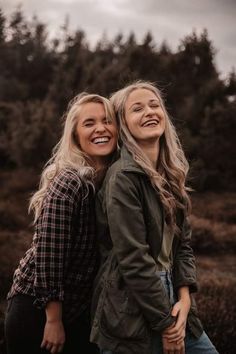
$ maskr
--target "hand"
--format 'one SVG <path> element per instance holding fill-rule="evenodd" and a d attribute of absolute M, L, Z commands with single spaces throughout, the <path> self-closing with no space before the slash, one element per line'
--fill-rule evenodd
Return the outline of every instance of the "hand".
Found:
<path fill-rule="evenodd" d="M 184 342 L 183 340 L 178 343 L 176 342 L 169 342 L 168 339 L 162 336 L 163 352 L 163 354 L 185 354 L 185 347 Z"/>
<path fill-rule="evenodd" d="M 177 318 L 177 319 L 174 325 L 173 325 L 169 327 L 163 331 L 163 336 L 170 342 L 176 342 L 178 343 L 184 340 L 185 336 L 185 332 L 188 313 L 190 308 L 190 299 L 189 301 L 185 299 L 183 300 L 180 299 L 173 307 L 171 315 Z"/>
<path fill-rule="evenodd" d="M 41 348 L 44 348 L 48 350 L 52 354 L 58 353 L 62 352 L 65 340 L 65 334 L 64 327 L 61 320 L 56 320 L 58 321 L 46 321 L 45 327 L 44 330 L 44 334 L 43 339 L 41 344 Z"/>

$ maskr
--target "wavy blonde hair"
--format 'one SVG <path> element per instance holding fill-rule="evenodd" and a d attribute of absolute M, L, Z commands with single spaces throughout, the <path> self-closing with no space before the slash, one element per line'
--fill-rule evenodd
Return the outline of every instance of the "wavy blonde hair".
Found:
<path fill-rule="evenodd" d="M 113 108 L 109 100 L 102 96 L 95 94 L 91 94 L 83 92 L 76 96 L 69 102 L 66 113 L 64 115 L 64 127 L 62 136 L 57 145 L 53 148 L 52 155 L 48 162 L 46 163 L 41 176 L 38 191 L 31 197 L 29 205 L 29 212 L 33 210 L 34 216 L 34 222 L 36 221 L 41 211 L 44 198 L 50 183 L 63 169 L 75 169 L 83 181 L 84 180 L 86 184 L 93 184 L 95 174 L 95 170 L 88 156 L 81 149 L 79 145 L 76 130 L 79 115 L 81 106 L 87 103 L 101 103 L 104 107 L 107 120 L 115 121 L 116 120 Z"/>
<path fill-rule="evenodd" d="M 183 150 L 175 128 L 169 116 L 165 107 L 161 92 L 152 82 L 139 80 L 132 83 L 112 94 L 110 98 L 115 110 L 118 120 L 121 141 L 126 147 L 136 162 L 145 172 L 149 177 L 153 186 L 158 192 L 164 208 L 167 223 L 171 226 L 172 230 L 178 234 L 181 233 L 176 223 L 176 216 L 178 208 L 189 212 L 191 208 L 191 203 L 187 192 L 192 189 L 185 186 L 187 173 L 189 169 L 189 165 Z M 158 160 L 158 165 L 156 169 L 152 166 L 151 162 L 139 146 L 131 134 L 126 124 L 125 109 L 126 102 L 131 92 L 138 89 L 144 89 L 149 90 L 155 94 L 159 101 L 165 117 L 165 130 L 160 139 L 160 148 Z"/>

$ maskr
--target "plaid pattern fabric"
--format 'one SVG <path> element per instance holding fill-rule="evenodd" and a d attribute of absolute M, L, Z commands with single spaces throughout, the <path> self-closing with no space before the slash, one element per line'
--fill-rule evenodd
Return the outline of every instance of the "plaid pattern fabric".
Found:
<path fill-rule="evenodd" d="M 30 295 L 35 297 L 35 305 L 40 308 L 44 308 L 47 302 L 51 300 L 59 300 L 63 302 L 63 312 L 64 320 L 68 322 L 73 320 L 87 307 L 90 302 L 93 282 L 98 266 L 98 256 L 96 244 L 95 230 L 94 192 L 92 187 L 81 180 L 76 171 L 68 170 L 64 170 L 55 178 L 49 187 L 43 205 L 42 211 L 36 223 L 35 232 L 31 246 L 20 261 L 19 265 L 14 274 L 12 286 L 7 296 L 8 299 L 18 292 Z"/>

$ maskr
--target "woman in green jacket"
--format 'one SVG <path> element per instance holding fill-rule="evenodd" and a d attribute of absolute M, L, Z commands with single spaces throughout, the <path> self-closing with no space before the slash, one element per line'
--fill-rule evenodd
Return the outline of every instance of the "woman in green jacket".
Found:
<path fill-rule="evenodd" d="M 120 127 L 120 136 L 122 145 L 120 158 L 109 168 L 102 187 L 97 195 L 96 207 L 98 235 L 101 253 L 101 266 L 95 282 L 93 298 L 92 312 L 93 320 L 90 341 L 97 343 L 103 354 L 157 354 L 161 353 L 168 354 L 215 354 L 217 351 L 204 331 L 197 315 L 196 305 L 192 294 L 197 290 L 195 262 L 192 250 L 190 246 L 191 231 L 188 221 L 190 209 L 190 201 L 185 183 L 188 170 L 188 164 L 174 127 L 165 108 L 160 92 L 152 83 L 138 81 L 118 91 L 111 97 L 117 116 Z"/>

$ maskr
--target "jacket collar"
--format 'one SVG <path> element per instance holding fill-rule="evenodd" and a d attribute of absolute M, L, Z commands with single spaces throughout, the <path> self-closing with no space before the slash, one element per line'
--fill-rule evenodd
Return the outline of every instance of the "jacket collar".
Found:
<path fill-rule="evenodd" d="M 121 161 L 121 167 L 123 171 L 135 172 L 138 173 L 142 174 L 146 174 L 144 170 L 135 162 L 131 154 L 124 145 L 121 149 L 121 153 L 120 157 Z"/>

